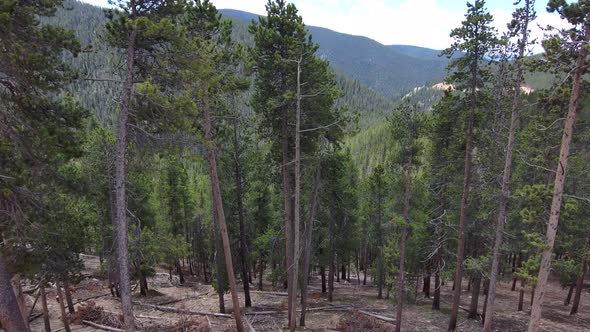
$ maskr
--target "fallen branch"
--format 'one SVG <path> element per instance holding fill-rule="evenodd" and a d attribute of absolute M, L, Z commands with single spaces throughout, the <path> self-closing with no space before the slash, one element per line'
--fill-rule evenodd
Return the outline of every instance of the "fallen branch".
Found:
<path fill-rule="evenodd" d="M 89 300 L 106 296 L 111 295 L 111 293 L 106 293 L 104 294 L 93 296 L 78 300 L 75 303 L 74 301 L 74 305 L 84 302 Z"/>
<path fill-rule="evenodd" d="M 367 311 L 361 310 L 358 311 L 358 312 L 374 318 L 375 318 L 391 323 L 395 323 L 395 319 L 388 317 L 375 314 Z"/>
<path fill-rule="evenodd" d="M 251 293 L 260 294 L 272 295 L 281 296 L 288 296 L 288 293 L 284 292 L 265 291 L 255 291 L 253 290 L 249 292 Z"/>
<path fill-rule="evenodd" d="M 40 317 L 43 316 L 43 313 L 36 313 L 38 314 L 31 315 L 29 318 L 29 322 L 31 322 Z"/>
<path fill-rule="evenodd" d="M 228 314 L 217 313 L 191 310 L 180 309 L 173 307 L 169 307 L 149 304 L 133 301 L 132 303 L 137 305 L 149 307 L 160 311 L 167 312 L 172 312 L 180 314 L 193 315 L 201 315 L 218 317 L 229 318 L 233 318 L 233 316 Z"/>
<path fill-rule="evenodd" d="M 246 318 L 246 323 L 251 332 L 256 332 L 256 331 L 252 325 L 251 321 L 247 319 Z"/>
<path fill-rule="evenodd" d="M 159 305 L 167 305 L 171 304 L 176 303 L 187 300 L 194 299 L 198 298 L 204 295 L 207 295 L 208 293 L 206 294 L 202 294 L 194 296 L 192 296 L 184 298 L 167 301 L 156 304 Z"/>
<path fill-rule="evenodd" d="M 104 325 L 97 324 L 93 322 L 85 320 L 82 320 L 82 323 L 96 328 L 108 331 L 119 332 L 125 332 L 124 330 L 116 328 L 111 327 Z"/>

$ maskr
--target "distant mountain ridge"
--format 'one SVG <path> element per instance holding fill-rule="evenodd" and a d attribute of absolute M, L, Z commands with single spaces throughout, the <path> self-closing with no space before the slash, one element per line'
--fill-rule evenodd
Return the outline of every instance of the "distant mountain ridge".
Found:
<path fill-rule="evenodd" d="M 352 35 L 338 32 L 325 28 L 310 26 L 306 26 L 313 37 L 314 41 L 320 45 L 318 54 L 330 61 L 334 68 L 361 82 L 378 93 L 388 98 L 396 98 L 402 96 L 409 90 L 417 86 L 423 86 L 443 79 L 447 71 L 448 59 L 444 57 L 439 57 L 440 51 L 421 47 L 405 45 L 384 45 L 367 37 Z M 235 20 L 239 20 L 246 24 L 258 19 L 259 15 L 234 9 L 220 9 L 222 14 Z"/>

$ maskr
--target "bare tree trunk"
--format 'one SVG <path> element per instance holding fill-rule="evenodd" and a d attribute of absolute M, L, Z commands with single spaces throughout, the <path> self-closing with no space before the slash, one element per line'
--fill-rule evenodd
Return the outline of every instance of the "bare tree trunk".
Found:
<path fill-rule="evenodd" d="M 463 184 L 463 189 L 460 207 L 460 217 L 458 229 L 457 255 L 455 267 L 454 290 L 453 301 L 449 323 L 448 330 L 453 332 L 456 328 L 461 294 L 461 285 L 463 273 L 462 269 L 465 243 L 465 228 L 470 189 L 471 172 L 473 141 L 473 134 L 475 118 L 476 99 L 477 87 L 477 71 L 478 65 L 476 60 L 472 65 L 472 78 L 471 97 L 468 124 L 466 136 Z M 476 53 L 475 58 L 478 59 L 479 57 Z"/>
<path fill-rule="evenodd" d="M 489 279 L 489 285 L 486 304 L 486 310 L 484 321 L 483 331 L 487 332 L 491 331 L 496 293 L 497 276 L 499 267 L 500 255 L 500 249 L 503 241 L 504 227 L 507 217 L 507 206 L 510 193 L 510 183 L 512 168 L 513 151 L 515 142 L 518 118 L 518 113 L 520 106 L 521 85 L 523 77 L 522 61 L 527 43 L 530 6 L 530 0 L 525 0 L 525 21 L 521 30 L 522 38 L 519 42 L 519 56 L 516 62 L 516 71 L 517 75 L 514 87 L 514 93 L 508 139 L 506 150 L 501 193 L 499 200 L 498 212 L 497 216 L 495 240 L 492 255 L 492 267 Z"/>
<path fill-rule="evenodd" d="M 133 91 L 134 68 L 135 52 L 135 43 L 137 32 L 134 28 L 128 35 L 126 57 L 127 65 L 126 74 L 121 101 L 121 109 L 119 114 L 118 129 L 118 134 L 116 148 L 115 173 L 115 197 L 116 219 L 116 247 L 119 277 L 121 304 L 126 332 L 135 331 L 131 292 L 128 250 L 128 238 L 126 212 L 127 208 L 126 193 L 126 161 L 127 131 L 129 112 L 129 106 Z"/>
<path fill-rule="evenodd" d="M 326 293 L 327 289 L 326 284 L 326 277 L 325 266 L 322 265 L 320 268 L 321 280 L 321 285 L 322 283 L 321 290 L 322 288 L 322 293 Z"/>
<path fill-rule="evenodd" d="M 293 247 L 293 255 L 292 276 L 291 278 L 292 282 L 289 286 L 290 292 L 289 291 L 290 304 L 289 308 L 291 312 L 289 316 L 289 327 L 291 332 L 295 332 L 296 324 L 297 291 L 298 283 L 298 273 L 300 253 L 300 247 L 301 199 L 301 136 L 300 132 L 301 118 L 301 65 L 302 57 L 300 57 L 297 63 L 297 85 L 296 108 L 295 146 L 295 179 L 294 202 L 294 224 L 293 234 L 294 238 Z"/>
<path fill-rule="evenodd" d="M 396 332 L 400 332 L 401 330 L 403 305 L 404 299 L 404 286 L 405 270 L 406 244 L 408 236 L 408 226 L 410 222 L 410 207 L 412 191 L 412 170 L 413 166 L 412 161 L 413 156 L 410 152 L 407 162 L 407 171 L 405 184 L 404 205 L 403 212 L 404 222 L 402 229 L 400 244 L 400 256 L 398 274 L 398 288 L 396 312 Z M 416 283 L 418 285 L 418 277 Z"/>
<path fill-rule="evenodd" d="M 312 235 L 318 204 L 318 198 L 321 176 L 320 172 L 321 168 L 319 165 L 315 175 L 315 176 L 312 194 L 311 203 L 308 222 L 305 228 L 305 242 L 303 262 L 303 276 L 304 280 L 301 291 L 301 305 L 300 326 L 305 326 L 305 320 L 307 305 L 308 283 L 311 255 Z"/>
<path fill-rule="evenodd" d="M 571 299 L 573 292 L 573 291 L 577 284 L 577 282 L 572 282 L 570 285 L 566 299 L 564 301 L 564 306 L 566 306 L 570 304 Z"/>
<path fill-rule="evenodd" d="M 478 314 L 477 309 L 478 311 L 479 296 L 481 284 L 481 277 L 478 276 L 473 279 L 472 295 L 468 317 L 472 319 L 476 319 Z"/>
<path fill-rule="evenodd" d="M 330 214 L 331 214 L 329 226 L 329 254 L 328 265 L 328 301 L 331 302 L 333 301 L 334 277 L 334 260 L 335 248 L 334 231 L 336 220 L 336 193 L 332 191 L 331 196 L 332 196 L 331 201 Z"/>
<path fill-rule="evenodd" d="M 64 292 L 68 309 L 68 311 L 70 314 L 74 314 L 75 313 L 75 309 L 72 298 L 70 290 L 70 285 L 66 276 L 64 279 Z"/>
<path fill-rule="evenodd" d="M 45 283 L 43 280 L 40 285 L 40 292 L 42 304 L 43 314 L 45 332 L 51 332 L 50 319 L 48 310 L 46 292 L 45 287 Z"/>
<path fill-rule="evenodd" d="M 576 288 L 573 302 L 572 307 L 570 313 L 570 315 L 574 315 L 578 312 L 578 308 L 580 303 L 582 289 L 584 284 L 584 278 L 587 271 L 588 264 L 586 260 L 583 265 L 583 268 L 581 273 L 578 277 L 576 283 Z"/>
<path fill-rule="evenodd" d="M 249 267 L 248 267 L 246 238 L 245 223 L 243 200 L 243 182 L 241 160 L 241 152 L 239 135 L 238 131 L 239 129 L 238 120 L 237 117 L 234 121 L 234 164 L 236 191 L 240 237 L 240 241 L 239 252 L 241 264 L 241 270 L 245 301 L 245 306 L 250 307 L 252 306 L 250 294 L 248 273 Z"/>
<path fill-rule="evenodd" d="M 61 283 L 57 282 L 56 285 L 58 300 L 60 308 L 62 321 L 66 332 L 71 332 L 68 321 L 64 303 L 63 294 L 61 287 Z"/>
<path fill-rule="evenodd" d="M 555 175 L 555 179 L 551 209 L 549 220 L 547 227 L 546 242 L 546 246 L 542 253 L 541 261 L 537 285 L 537 289 L 531 310 L 531 315 L 528 332 L 538 332 L 540 323 L 543 299 L 545 294 L 547 281 L 550 272 L 551 258 L 558 226 L 568 161 L 570 144 L 573 134 L 573 129 L 578 108 L 578 102 L 580 98 L 581 84 L 582 76 L 586 69 L 585 62 L 588 52 L 586 44 L 590 38 L 590 24 L 585 22 L 585 34 L 584 38 L 586 43 L 580 48 L 572 83 L 572 90 L 568 107 L 568 112 L 564 127 L 560 151 L 559 160 Z"/>
<path fill-rule="evenodd" d="M 258 290 L 262 291 L 263 289 L 263 281 L 264 267 L 264 263 L 262 259 L 260 259 L 259 266 L 259 278 L 258 282 L 259 282 L 258 286 Z"/>
<path fill-rule="evenodd" d="M 283 217 L 285 230 L 285 243 L 286 249 L 285 260 L 286 264 L 285 268 L 287 275 L 287 287 L 293 283 L 292 277 L 293 259 L 293 240 L 292 225 L 293 221 L 292 186 L 292 180 L 289 168 L 291 162 L 288 132 L 289 132 L 288 123 L 287 110 L 283 110 L 282 129 L 283 136 L 281 140 L 282 152 L 282 158 L 283 158 L 281 167 L 284 201 Z M 291 322 L 291 316 L 292 312 L 291 307 L 293 303 L 291 300 L 291 293 L 289 293 L 288 300 L 288 322 Z"/>
<path fill-rule="evenodd" d="M 233 266 L 230 243 L 226 224 L 217 169 L 217 148 L 214 139 L 215 139 L 213 119 L 211 116 L 207 96 L 203 100 L 203 125 L 205 133 L 205 138 L 207 146 L 207 159 L 209 171 L 213 205 L 214 205 L 222 241 L 227 275 L 232 297 L 233 308 L 233 312 L 236 323 L 236 327 L 238 332 L 244 331 L 242 319 Z"/>
<path fill-rule="evenodd" d="M 523 311 L 524 297 L 524 295 L 526 283 L 524 279 L 521 279 L 521 283 L 519 292 L 518 309 L 516 310 L 520 311 Z"/>
<path fill-rule="evenodd" d="M 444 215 L 446 212 L 446 179 L 444 179 L 440 194 L 440 204 L 442 213 L 440 219 L 436 225 L 435 233 L 437 241 L 436 244 L 437 245 L 435 257 L 435 263 L 436 267 L 435 276 L 435 285 L 432 307 L 433 310 L 440 310 L 440 304 L 441 282 L 440 277 L 443 245 L 443 227 Z"/>
<path fill-rule="evenodd" d="M 11 277 L 5 264 L 4 259 L 0 253 L 0 322 L 2 327 L 8 332 L 18 332 L 27 330 L 27 325 L 22 317 L 18 303 L 11 282 Z"/>
<path fill-rule="evenodd" d="M 218 293 L 219 309 L 220 313 L 225 313 L 225 306 L 224 295 L 225 291 L 224 288 L 223 273 L 222 275 L 223 263 L 220 254 L 221 250 L 220 239 L 219 223 L 217 221 L 218 215 L 216 211 L 216 207 L 213 205 L 213 217 L 214 221 L 213 230 L 215 253 L 215 258 L 214 256 L 216 266 L 217 292 Z"/>

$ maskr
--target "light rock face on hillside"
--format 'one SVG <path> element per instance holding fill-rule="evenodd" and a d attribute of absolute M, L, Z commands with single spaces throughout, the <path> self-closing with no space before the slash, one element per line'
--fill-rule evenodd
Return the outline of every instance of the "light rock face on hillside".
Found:
<path fill-rule="evenodd" d="M 452 91 L 454 90 L 454 86 L 451 84 L 447 84 L 443 82 L 439 82 L 441 83 L 434 84 L 431 88 L 437 90 L 445 91 L 450 89 Z M 535 91 L 533 88 L 525 85 L 520 87 L 521 91 L 525 93 L 525 94 L 529 94 Z"/>

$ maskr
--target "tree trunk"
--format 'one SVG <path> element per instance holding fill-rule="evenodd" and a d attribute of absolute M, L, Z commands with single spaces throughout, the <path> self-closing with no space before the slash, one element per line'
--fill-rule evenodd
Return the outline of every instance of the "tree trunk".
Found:
<path fill-rule="evenodd" d="M 573 302 L 572 307 L 570 313 L 570 315 L 574 315 L 578 312 L 578 308 L 580 303 L 582 289 L 584 284 L 584 278 L 587 271 L 587 268 L 588 264 L 586 260 L 583 265 L 582 273 L 578 277 L 576 283 L 576 288 Z"/>
<path fill-rule="evenodd" d="M 412 176 L 413 166 L 412 162 L 413 156 L 410 152 L 407 163 L 405 186 L 403 216 L 404 220 L 402 228 L 400 243 L 400 254 L 398 274 L 398 288 L 396 312 L 396 332 L 400 332 L 401 330 L 403 305 L 404 299 L 404 290 L 405 282 L 404 284 L 405 272 L 406 244 L 408 236 L 408 228 L 410 221 L 410 209 L 412 190 Z M 417 277 L 416 287 L 418 283 L 418 279 Z M 409 144 L 413 144 L 413 142 Z"/>
<path fill-rule="evenodd" d="M 516 286 L 518 278 L 514 276 L 516 269 L 516 267 L 520 268 L 522 263 L 522 253 L 519 253 L 516 259 L 516 256 L 513 261 L 512 273 L 513 277 L 511 290 L 514 291 L 516 290 Z"/>
<path fill-rule="evenodd" d="M 530 306 L 532 307 L 534 300 L 536 288 L 536 286 L 533 286 L 531 290 L 531 295 Z"/>
<path fill-rule="evenodd" d="M 566 306 L 570 304 L 572 293 L 573 295 L 573 291 L 577 284 L 577 282 L 572 282 L 570 285 L 568 293 L 566 299 L 564 301 L 564 305 Z"/>
<path fill-rule="evenodd" d="M 249 287 L 247 251 L 247 247 L 243 201 L 243 182 L 241 160 L 241 152 L 239 135 L 238 131 L 239 129 L 238 120 L 237 117 L 234 121 L 234 169 L 238 215 L 240 238 L 239 254 L 240 256 L 242 280 L 246 307 L 252 307 Z"/>
<path fill-rule="evenodd" d="M 64 303 L 63 294 L 60 283 L 58 282 L 57 281 L 56 286 L 58 299 L 61 315 L 63 325 L 66 332 L 71 332 L 68 321 Z"/>
<path fill-rule="evenodd" d="M 425 298 L 430 298 L 430 290 L 431 278 L 429 274 L 428 276 L 424 277 L 423 293 Z"/>
<path fill-rule="evenodd" d="M 215 137 L 213 119 L 210 113 L 207 96 L 203 100 L 203 125 L 205 133 L 205 138 L 207 146 L 207 159 L 211 188 L 212 203 L 215 207 L 214 211 L 217 215 L 217 223 L 219 226 L 225 260 L 225 264 L 230 290 L 232 296 L 233 312 L 236 323 L 236 328 L 238 332 L 244 331 L 242 319 L 233 266 L 230 243 L 226 224 L 217 169 L 217 149 L 214 141 Z"/>
<path fill-rule="evenodd" d="M 328 301 L 331 302 L 333 301 L 334 277 L 334 269 L 335 241 L 334 237 L 335 237 L 334 231 L 336 220 L 336 193 L 332 191 L 331 196 L 330 218 L 329 229 L 329 247 L 328 286 Z"/>
<path fill-rule="evenodd" d="M 50 318 L 48 309 L 46 292 L 45 288 L 45 284 L 43 281 L 40 286 L 40 292 L 42 304 L 43 313 L 44 325 L 45 332 L 51 332 Z"/>
<path fill-rule="evenodd" d="M 3 258 L 0 253 L 0 322 L 2 327 L 8 332 L 18 332 L 27 330 L 27 325 L 22 317 L 18 303 L 11 282 L 11 277 Z"/>
<path fill-rule="evenodd" d="M 147 296 L 148 286 L 147 280 L 145 274 L 141 269 L 141 266 L 139 269 L 139 276 L 140 294 L 143 296 Z"/>
<path fill-rule="evenodd" d="M 508 139 L 506 150 L 501 193 L 499 200 L 496 228 L 495 239 L 492 255 L 492 268 L 490 274 L 486 306 L 487 310 L 485 314 L 483 332 L 490 332 L 492 324 L 496 294 L 496 287 L 500 256 L 500 249 L 503 241 L 504 227 L 507 217 L 507 208 L 510 191 L 510 182 L 512 170 L 512 158 L 516 135 L 518 116 L 520 105 L 521 85 L 523 78 L 522 62 L 527 42 L 530 5 L 530 0 L 525 0 L 525 21 L 521 30 L 522 38 L 519 42 L 519 54 L 516 63 L 516 71 L 517 75 L 514 87 L 514 93 Z"/>
<path fill-rule="evenodd" d="M 127 131 L 129 112 L 129 107 L 133 91 L 135 51 L 135 43 L 137 31 L 133 28 L 128 35 L 126 57 L 127 64 L 126 73 L 126 78 L 123 87 L 123 92 L 121 100 L 121 109 L 119 114 L 118 129 L 118 134 L 116 146 L 115 175 L 115 197 L 116 219 L 116 229 L 115 234 L 117 258 L 119 274 L 119 281 L 121 304 L 124 321 L 125 329 L 128 332 L 135 330 L 131 293 L 129 265 L 127 222 L 126 214 L 127 209 L 126 192 L 126 161 Z"/>
<path fill-rule="evenodd" d="M 177 273 L 179 276 L 179 280 L 180 284 L 184 284 L 185 280 L 183 270 L 181 265 L 180 260 L 178 257 L 175 264 L 176 266 Z"/>
<path fill-rule="evenodd" d="M 297 85 L 296 108 L 295 144 L 295 179 L 294 202 L 294 208 L 293 235 L 294 239 L 293 246 L 293 260 L 291 268 L 292 278 L 291 276 L 292 283 L 289 284 L 290 291 L 289 292 L 290 304 L 289 327 L 291 332 L 294 332 L 296 327 L 297 290 L 298 284 L 298 273 L 300 253 L 300 249 L 301 197 L 301 136 L 300 132 L 301 120 L 301 101 L 302 97 L 301 90 L 301 69 L 302 55 L 297 62 Z"/>
<path fill-rule="evenodd" d="M 258 286 L 258 290 L 262 291 L 263 289 L 263 280 L 264 268 L 264 264 L 262 259 L 260 259 L 259 266 Z"/>
<path fill-rule="evenodd" d="M 74 314 L 75 312 L 75 310 L 71 294 L 70 289 L 70 285 L 66 276 L 64 279 L 64 292 L 68 309 L 68 311 L 70 314 Z"/>
<path fill-rule="evenodd" d="M 322 265 L 320 268 L 321 279 L 321 283 L 322 293 L 326 293 L 327 289 L 326 284 L 326 275 L 325 266 Z"/>
<path fill-rule="evenodd" d="M 440 280 L 440 272 L 439 274 L 440 266 L 440 258 L 437 258 L 437 269 L 435 272 L 434 293 L 432 307 L 433 310 L 440 310 L 440 289 L 441 285 Z"/>
<path fill-rule="evenodd" d="M 588 51 L 586 45 L 590 37 L 590 23 L 585 22 L 585 34 L 584 38 L 586 43 L 580 48 L 572 83 L 572 89 L 568 107 L 568 112 L 564 127 L 560 151 L 559 160 L 555 175 L 555 179 L 551 209 L 546 236 L 546 246 L 543 251 L 541 260 L 535 297 L 531 310 L 531 315 L 528 332 L 538 332 L 541 318 L 542 305 L 551 264 L 551 256 L 553 249 L 558 226 L 568 161 L 570 144 L 573 134 L 573 129 L 578 108 L 578 102 L 580 98 L 581 84 L 582 76 L 586 70 L 585 61 Z"/>
<path fill-rule="evenodd" d="M 524 295 L 526 283 L 524 279 L 523 280 L 522 278 L 519 292 L 518 309 L 516 310 L 520 311 L 523 311 L 524 297 Z"/>
<path fill-rule="evenodd" d="M 458 229 L 457 256 L 456 258 L 455 271 L 453 301 L 448 330 L 453 332 L 456 328 L 461 294 L 462 270 L 465 241 L 465 228 L 470 189 L 472 155 L 473 135 L 475 117 L 477 83 L 477 71 L 478 65 L 476 60 L 472 65 L 472 76 L 471 97 L 468 124 L 466 136 L 463 184 L 463 189 L 460 207 L 460 217 Z M 474 58 L 478 59 L 479 57 L 476 53 Z"/>
<path fill-rule="evenodd" d="M 477 319 L 478 314 L 477 309 L 478 311 L 478 306 L 479 296 L 481 284 L 481 277 L 478 276 L 473 279 L 472 290 L 472 294 L 468 318 L 475 319 Z"/>
<path fill-rule="evenodd" d="M 312 238 L 314 223 L 316 216 L 318 204 L 319 204 L 318 199 L 321 176 L 321 167 L 319 165 L 315 175 L 310 207 L 309 218 L 304 231 L 305 237 L 305 242 L 303 262 L 303 276 L 304 280 L 301 291 L 301 305 L 300 326 L 305 326 L 305 319 L 307 307 L 308 285 L 309 272 L 310 266 L 311 254 Z"/>

